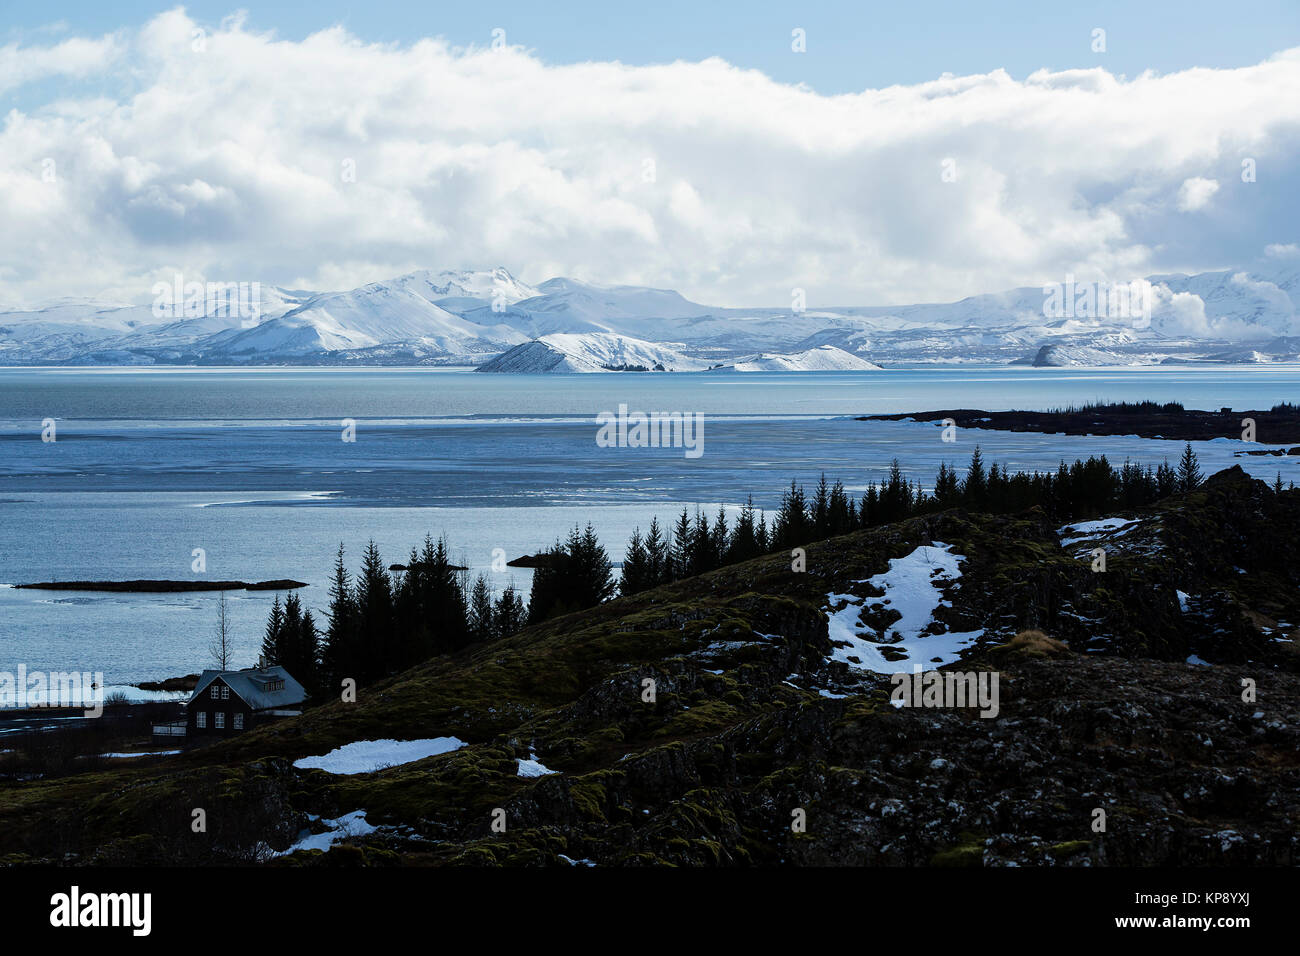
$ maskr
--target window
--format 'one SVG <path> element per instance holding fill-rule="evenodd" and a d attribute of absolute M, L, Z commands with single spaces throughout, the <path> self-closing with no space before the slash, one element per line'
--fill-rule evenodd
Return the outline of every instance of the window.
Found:
<path fill-rule="evenodd" d="M 206 722 L 207 714 L 203 711 L 198 711 L 196 714 L 196 727 L 200 729 L 205 729 L 207 725 L 207 720 Z"/>
<path fill-rule="evenodd" d="M 215 684 L 211 687 L 210 696 L 213 699 L 218 699 L 220 695 L 220 688 Z"/>
<path fill-rule="evenodd" d="M 221 700 L 229 699 L 230 695 L 230 689 L 226 686 L 221 686 Z"/>
<path fill-rule="evenodd" d="M 244 714 L 241 712 L 236 712 L 233 716 L 233 729 L 238 730 L 242 730 L 244 726 Z"/>
<path fill-rule="evenodd" d="M 215 721 L 214 725 L 216 729 L 224 729 L 225 725 L 225 712 L 217 712 L 215 715 Z"/>

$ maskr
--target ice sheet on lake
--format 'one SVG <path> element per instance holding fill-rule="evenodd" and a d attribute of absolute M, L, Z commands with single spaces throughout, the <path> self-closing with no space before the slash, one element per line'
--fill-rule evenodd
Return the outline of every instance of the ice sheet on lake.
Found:
<path fill-rule="evenodd" d="M 920 546 L 905 557 L 890 560 L 889 570 L 865 580 L 872 587 L 885 590 L 884 597 L 862 599 L 850 594 L 832 594 L 827 596 L 832 606 L 843 601 L 848 602 L 841 610 L 829 612 L 829 637 L 835 645 L 831 658 L 859 669 L 886 674 L 901 672 L 916 664 L 928 669 L 958 660 L 962 652 L 984 634 L 983 630 L 929 634 L 923 633 L 934 624 L 934 611 L 952 605 L 943 599 L 943 587 L 957 581 L 964 556 L 953 554 L 951 545 L 936 542 L 930 546 Z M 899 640 L 889 643 L 870 640 L 859 636 L 861 612 L 864 606 L 877 607 L 883 606 L 897 611 L 903 616 L 888 628 Z M 892 662 L 881 652 L 885 647 L 906 656 Z"/>
<path fill-rule="evenodd" d="M 457 737 L 438 737 L 436 738 L 400 741 L 389 739 L 359 741 L 344 745 L 321 756 L 305 757 L 294 762 L 293 766 L 300 769 L 320 769 L 329 773 L 347 775 L 373 772 L 388 767 L 401 765 L 459 749 L 467 745 Z"/>

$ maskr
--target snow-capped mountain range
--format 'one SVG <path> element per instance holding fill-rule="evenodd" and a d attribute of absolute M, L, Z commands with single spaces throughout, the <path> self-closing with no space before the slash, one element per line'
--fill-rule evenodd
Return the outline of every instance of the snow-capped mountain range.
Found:
<path fill-rule="evenodd" d="M 996 362 L 1045 365 L 1211 362 L 1244 363 L 1300 360 L 1300 267 L 1258 272 L 1231 271 L 1149 277 L 1120 291 L 1063 283 L 1058 293 L 1032 286 L 940 304 L 809 309 L 712 307 L 690 301 L 674 291 L 630 286 L 602 287 L 562 277 L 529 286 L 504 269 L 446 272 L 419 271 L 345 291 L 317 292 L 261 286 L 251 291 L 256 309 L 224 307 L 219 296 L 178 294 L 176 307 L 67 300 L 29 311 L 0 311 L 0 365 L 300 364 L 457 365 L 495 372 L 854 370 L 900 363 Z"/>

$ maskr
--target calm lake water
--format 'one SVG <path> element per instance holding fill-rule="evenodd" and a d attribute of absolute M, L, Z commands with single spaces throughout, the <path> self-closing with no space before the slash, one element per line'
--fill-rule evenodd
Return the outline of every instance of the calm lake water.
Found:
<path fill-rule="evenodd" d="M 310 583 L 302 593 L 306 605 L 321 611 L 334 551 L 342 541 L 354 564 L 371 537 L 389 562 L 401 562 L 426 533 L 446 536 L 460 563 L 489 572 L 495 548 L 511 558 L 543 548 L 576 524 L 593 521 L 616 562 L 631 531 L 657 514 L 666 525 L 681 508 L 734 508 L 751 492 L 759 506 L 773 508 L 791 477 L 812 484 L 822 470 L 855 490 L 884 475 L 895 456 L 910 474 L 928 484 L 941 461 L 963 464 L 977 442 L 990 460 L 1015 468 L 1054 468 L 1060 459 L 1104 453 L 1116 461 L 1177 459 L 1181 445 L 1155 440 L 965 432 L 955 445 L 941 443 L 932 424 L 853 422 L 851 415 L 936 408 L 1045 408 L 1100 399 L 1181 401 L 1189 407 L 1255 409 L 1300 397 L 1300 366 L 1153 369 L 905 368 L 868 373 L 630 374 L 575 376 L 494 376 L 458 370 L 346 369 L 194 370 L 0 369 L 0 585 L 41 580 L 150 578 L 295 579 Z M 216 615 L 214 594 L 120 595 L 19 590 L 0 586 L 0 669 L 103 670 L 109 686 L 194 672 L 206 666 Z M 703 455 L 691 460 L 679 449 L 599 448 L 595 417 L 622 404 L 633 411 L 703 413 Z M 1240 456 L 1245 444 L 1227 437 L 1197 445 L 1206 472 L 1237 462 L 1260 477 L 1300 481 L 1300 460 Z M 233 592 L 227 596 L 241 665 L 254 661 L 272 594 Z M 529 585 L 529 571 L 492 574 L 496 587 Z M 40 441 L 45 419 L 55 420 L 57 442 Z M 191 571 L 196 547 L 207 554 L 204 574 Z M 356 421 L 355 442 L 343 441 L 343 419 Z"/>

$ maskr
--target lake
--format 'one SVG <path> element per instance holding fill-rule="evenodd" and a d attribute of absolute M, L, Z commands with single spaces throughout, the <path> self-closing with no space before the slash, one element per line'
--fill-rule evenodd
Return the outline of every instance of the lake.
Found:
<path fill-rule="evenodd" d="M 490 573 L 496 548 L 511 558 L 543 548 L 574 526 L 591 520 L 616 563 L 631 531 L 657 515 L 667 525 L 681 508 L 734 509 L 749 495 L 771 510 L 792 478 L 814 484 L 822 470 L 854 491 L 883 476 L 896 456 L 910 475 L 928 486 L 940 461 L 963 465 L 977 442 L 988 460 L 1013 468 L 1055 468 L 1060 459 L 1104 453 L 1114 461 L 1176 461 L 1182 445 L 1161 440 L 970 432 L 945 445 L 933 424 L 853 421 L 853 415 L 947 407 L 1040 409 L 1101 399 L 1179 401 L 1190 407 L 1267 407 L 1300 395 L 1300 366 L 1083 369 L 930 366 L 861 373 L 635 373 L 577 376 L 500 376 L 445 369 L 0 369 L 0 586 L 42 580 L 152 578 L 305 580 L 304 603 L 322 612 L 334 551 L 342 541 L 354 566 L 372 537 L 389 563 L 401 562 L 426 533 L 446 536 L 458 562 L 489 573 L 495 587 L 530 584 L 527 570 Z M 108 686 L 191 673 L 208 666 L 218 596 L 211 593 L 151 595 L 34 591 L 0 587 L 0 669 L 103 670 Z M 598 446 L 596 416 L 624 404 L 632 411 L 703 414 L 703 455 L 689 459 L 680 448 L 610 448 Z M 1300 481 L 1300 459 L 1242 456 L 1246 444 L 1228 437 L 1196 444 L 1206 474 L 1236 462 L 1259 477 Z M 255 660 L 271 593 L 230 592 L 227 596 L 241 666 Z M 40 440 L 45 419 L 55 420 L 55 442 Z M 204 550 L 206 570 L 192 571 L 194 549 Z M 345 441 L 344 419 L 355 422 L 354 441 Z"/>

